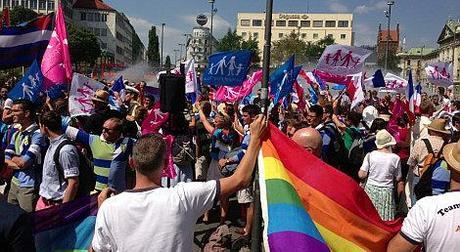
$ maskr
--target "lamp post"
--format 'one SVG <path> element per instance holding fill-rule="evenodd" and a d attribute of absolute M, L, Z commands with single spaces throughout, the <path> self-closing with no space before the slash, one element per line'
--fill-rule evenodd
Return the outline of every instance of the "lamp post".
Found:
<path fill-rule="evenodd" d="M 387 1 L 388 9 L 388 11 L 385 11 L 385 15 L 387 18 L 387 37 L 385 55 L 385 72 L 387 72 L 388 64 L 389 49 L 390 39 L 390 30 L 391 18 L 391 14 L 392 6 L 393 6 L 395 2 L 393 1 Z"/>
<path fill-rule="evenodd" d="M 179 52 L 179 50 L 177 49 L 172 50 L 174 51 L 174 62 L 175 68 L 177 65 L 177 52 Z"/>
<path fill-rule="evenodd" d="M 180 50 L 179 59 L 181 63 L 182 61 L 182 46 L 185 46 L 185 44 L 179 43 L 178 46 L 180 46 Z"/>
<path fill-rule="evenodd" d="M 160 65 L 161 70 L 163 67 L 163 63 L 164 47 L 164 33 L 165 23 L 162 23 L 161 36 L 161 48 Z"/>
<path fill-rule="evenodd" d="M 213 22 L 214 14 L 217 10 L 214 9 L 214 6 L 215 0 L 208 0 L 208 4 L 209 2 L 211 5 L 211 14 L 210 29 L 210 33 L 209 46 L 210 44 L 209 55 L 213 54 L 212 53 L 212 49 L 213 29 Z"/>
<path fill-rule="evenodd" d="M 187 53 L 188 43 L 189 45 L 188 40 L 189 35 L 191 38 L 191 34 L 190 34 L 184 33 L 186 34 L 183 34 L 185 38 L 185 44 L 184 42 L 185 48 L 185 54 L 184 61 L 187 61 Z"/>

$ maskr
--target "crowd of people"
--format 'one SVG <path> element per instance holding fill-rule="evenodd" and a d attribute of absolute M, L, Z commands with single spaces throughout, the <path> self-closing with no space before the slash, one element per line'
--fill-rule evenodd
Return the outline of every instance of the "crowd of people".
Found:
<path fill-rule="evenodd" d="M 460 230 L 459 220 L 460 158 L 460 102 L 451 99 L 451 90 L 442 88 L 433 96 L 422 93 L 420 108 L 413 115 L 404 110 L 408 100 L 402 95 L 381 94 L 376 91 L 367 91 L 365 100 L 350 110 L 350 100 L 344 91 L 334 95 L 327 91 L 317 91 L 318 101 L 314 105 L 308 97 L 299 97 L 308 103 L 305 108 L 294 102 L 271 105 L 268 117 L 261 115 L 260 91 L 245 104 L 213 101 L 209 87 L 202 87 L 202 92 L 195 103 L 188 102 L 184 112 L 170 114 L 168 119 L 156 133 L 141 135 L 141 125 L 147 116 L 154 112 L 155 96 L 144 92 L 145 83 L 126 83 L 126 96 L 114 95 L 119 106 L 114 110 L 109 104 L 111 83 L 105 83 L 107 88 L 97 90 L 92 98 L 94 109 L 90 116 L 70 117 L 68 107 L 68 94 L 63 92 L 61 96 L 52 100 L 45 96 L 38 105 L 26 100 L 7 100 L 8 86 L 0 88 L 0 100 L 2 107 L 1 133 L 4 164 L 1 170 L 1 181 L 5 186 L 1 201 L 1 209 L 10 209 L 9 231 L 31 236 L 33 232 L 25 230 L 31 225 L 25 214 L 65 203 L 94 192 L 99 193 L 99 207 L 92 246 L 95 251 L 153 250 L 170 251 L 185 251 L 191 249 L 195 225 L 198 219 L 207 224 L 216 212 L 222 225 L 228 222 L 229 198 L 236 194 L 237 201 L 241 208 L 241 236 L 250 237 L 254 217 L 253 172 L 261 142 L 268 122 L 275 125 L 297 144 L 332 167 L 343 172 L 362 186 L 383 220 L 392 221 L 399 217 L 405 217 L 401 232 L 390 242 L 389 249 L 411 250 L 423 242 L 426 249 L 453 250 L 460 240 L 454 233 Z M 0 237 L 0 246 L 27 251 L 33 247 L 33 243 L 18 239 L 8 244 L 4 237 Z M 172 158 L 175 178 L 163 177 L 169 154 Z M 166 134 L 174 137 L 170 152 L 165 139 Z"/>

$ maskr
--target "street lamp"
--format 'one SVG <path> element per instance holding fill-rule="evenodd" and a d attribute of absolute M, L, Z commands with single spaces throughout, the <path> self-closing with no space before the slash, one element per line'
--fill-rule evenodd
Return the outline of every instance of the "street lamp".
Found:
<path fill-rule="evenodd" d="M 174 51 L 174 62 L 175 68 L 177 65 L 177 52 L 179 52 L 179 50 L 177 49 L 172 50 Z"/>
<path fill-rule="evenodd" d="M 179 59 L 181 63 L 182 61 L 182 46 L 185 46 L 185 44 L 179 43 L 178 46 L 180 46 L 180 50 Z"/>
<path fill-rule="evenodd" d="M 217 8 L 216 10 L 214 7 L 215 0 L 208 0 L 208 4 L 209 2 L 211 5 L 211 14 L 210 31 L 210 39 L 209 41 L 210 47 L 209 53 L 211 56 L 212 52 L 212 48 L 213 28 L 213 20 L 215 12 L 217 12 Z"/>
<path fill-rule="evenodd" d="M 390 30 L 391 18 L 391 14 L 392 6 L 393 6 L 395 2 L 393 1 L 387 1 L 388 9 L 389 10 L 384 12 L 388 20 L 387 25 L 387 39 L 386 43 L 385 60 L 385 70 L 387 73 L 388 64 L 389 48 L 390 38 Z"/>
<path fill-rule="evenodd" d="M 162 23 L 161 36 L 161 50 L 160 65 L 161 70 L 163 67 L 163 63 L 164 47 L 164 33 L 165 23 Z"/>

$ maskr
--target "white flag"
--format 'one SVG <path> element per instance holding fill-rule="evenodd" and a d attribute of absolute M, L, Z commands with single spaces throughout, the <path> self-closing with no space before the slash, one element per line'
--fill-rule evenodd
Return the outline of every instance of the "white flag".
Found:
<path fill-rule="evenodd" d="M 404 79 L 396 75 L 389 73 L 387 73 L 384 78 L 387 90 L 388 89 L 402 89 L 406 88 L 408 83 L 407 80 Z"/>
<path fill-rule="evenodd" d="M 453 84 L 452 75 L 453 77 L 453 67 L 451 63 L 442 62 L 438 62 L 436 63 L 428 64 L 426 68 L 425 69 L 428 81 L 433 84 L 442 86 L 446 86 L 446 87 Z"/>
<path fill-rule="evenodd" d="M 357 47 L 341 45 L 329 45 L 324 51 L 317 65 L 317 69 L 331 74 L 343 76 L 357 74 L 361 72 L 363 68 L 365 59 L 373 52 L 362 48 Z"/>
<path fill-rule="evenodd" d="M 186 81 L 185 79 L 186 84 L 185 89 L 185 93 L 195 93 L 197 90 L 197 82 L 195 66 L 195 61 L 194 59 L 190 59 L 185 63 L 185 67 Z"/>
<path fill-rule="evenodd" d="M 78 73 L 74 73 L 71 84 L 71 87 L 69 97 L 69 111 L 71 116 L 84 115 L 89 115 L 93 109 L 93 105 L 92 98 L 96 90 L 104 88 L 103 84 L 94 80 L 83 75 Z"/>
<path fill-rule="evenodd" d="M 350 75 L 352 78 L 352 82 L 348 85 L 350 85 L 347 89 L 348 92 L 350 96 L 351 101 L 351 105 L 350 109 L 352 109 L 365 99 L 364 94 L 362 87 L 362 73 L 359 73 L 354 75 Z"/>

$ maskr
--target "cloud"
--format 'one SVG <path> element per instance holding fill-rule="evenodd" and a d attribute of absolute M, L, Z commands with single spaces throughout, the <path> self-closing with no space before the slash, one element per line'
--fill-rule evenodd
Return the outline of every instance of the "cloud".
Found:
<path fill-rule="evenodd" d="M 359 14 L 366 14 L 373 11 L 379 11 L 386 10 L 387 8 L 387 2 L 385 1 L 376 1 L 378 2 L 374 2 L 367 5 L 365 4 L 355 7 L 354 12 L 354 13 Z"/>
<path fill-rule="evenodd" d="M 213 36 L 218 39 L 224 36 L 227 32 L 229 28 L 234 28 L 230 23 L 221 16 L 216 14 L 214 15 L 213 24 Z M 196 15 L 186 15 L 188 16 L 183 16 L 182 18 L 185 22 L 190 23 L 197 25 L 196 22 Z M 210 13 L 202 13 L 208 17 L 208 21 L 206 25 L 204 26 L 210 28 Z"/>
<path fill-rule="evenodd" d="M 337 0 L 331 0 L 328 4 L 328 8 L 330 11 L 339 13 L 348 12 L 348 8 L 343 4 L 341 3 Z"/>
<path fill-rule="evenodd" d="M 375 45 L 376 41 L 377 31 L 368 25 L 364 23 L 356 23 L 358 24 L 354 24 L 355 40 L 355 44 L 359 46 L 360 45 Z"/>

